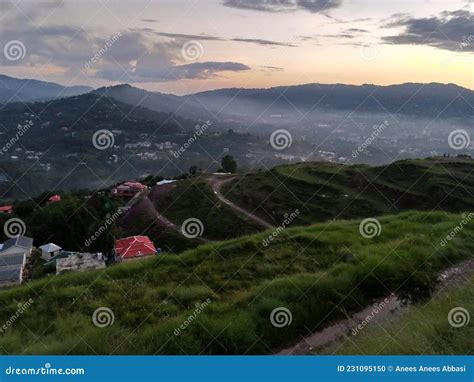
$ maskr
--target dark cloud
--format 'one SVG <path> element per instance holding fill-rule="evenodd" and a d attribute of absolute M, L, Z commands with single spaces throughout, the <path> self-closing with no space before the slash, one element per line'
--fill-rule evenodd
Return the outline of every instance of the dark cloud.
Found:
<path fill-rule="evenodd" d="M 231 41 L 239 42 L 250 43 L 267 46 L 280 46 L 291 47 L 295 47 L 298 46 L 293 44 L 287 43 L 278 42 L 274 41 L 261 39 L 257 39 L 237 38 L 233 38 L 235 39 L 231 39 Z"/>
<path fill-rule="evenodd" d="M 356 28 L 349 28 L 344 32 L 349 33 L 369 33 L 369 31 L 364 29 Z"/>
<path fill-rule="evenodd" d="M 220 41 L 225 41 L 225 39 L 219 37 L 206 35 L 188 34 L 171 33 L 161 32 L 155 32 L 155 34 L 160 36 L 172 38 L 185 39 L 189 40 Z"/>
<path fill-rule="evenodd" d="M 282 71 L 285 69 L 281 67 L 269 66 L 262 66 L 263 69 L 269 71 Z"/>
<path fill-rule="evenodd" d="M 117 65 L 109 60 L 108 65 L 102 65 L 96 74 L 101 78 L 114 81 L 141 82 L 163 82 L 180 80 L 185 79 L 207 79 L 217 76 L 219 73 L 231 71 L 236 72 L 250 70 L 250 67 L 241 63 L 233 62 L 217 62 L 213 61 L 184 63 L 187 59 L 183 54 L 183 46 L 182 42 L 176 41 L 155 43 L 152 48 L 148 49 L 144 48 L 140 55 L 135 55 L 135 63 L 132 59 Z M 202 49 L 201 54 L 205 53 L 203 46 L 196 46 L 197 51 Z"/>
<path fill-rule="evenodd" d="M 85 30 L 68 25 L 53 24 L 38 27 L 34 25 L 41 25 L 42 15 L 38 10 L 36 14 L 31 13 L 27 16 L 13 10 L 11 15 L 0 26 L 0 34 L 4 42 L 20 40 L 26 48 L 25 57 L 17 61 L 8 60 L 6 56 L 0 54 L 0 64 L 5 65 L 18 65 L 27 66 L 52 65 L 63 68 L 70 76 L 75 76 L 81 72 L 90 76 L 115 81 L 140 82 L 159 82 L 186 79 L 202 79 L 214 77 L 224 72 L 237 72 L 249 70 L 249 66 L 236 62 L 201 61 L 205 56 L 204 48 L 200 45 L 196 46 L 200 51 L 194 62 L 183 54 L 183 45 L 191 39 L 198 40 L 211 40 L 218 39 L 211 36 L 159 33 L 150 28 L 118 31 L 115 35 L 106 36 L 98 30 Z M 156 37 L 144 32 L 150 32 L 169 39 L 165 41 L 156 42 Z M 45 7 L 45 13 L 50 7 Z"/>
<path fill-rule="evenodd" d="M 136 68 L 129 68 L 129 70 L 125 71 L 113 66 L 101 69 L 96 75 L 101 78 L 113 81 L 123 81 L 139 83 L 142 82 L 164 82 L 181 80 L 186 79 L 208 79 L 214 77 L 219 73 L 229 71 L 236 72 L 250 70 L 250 67 L 241 63 L 233 62 L 201 62 L 179 65 L 168 64 L 164 65 L 149 65 L 152 61 L 148 57 L 143 59 L 138 63 Z"/>
<path fill-rule="evenodd" d="M 466 10 L 458 10 L 456 11 L 445 11 L 441 13 L 437 17 L 421 18 L 415 18 L 402 14 L 396 15 L 384 25 L 388 28 L 397 27 L 403 27 L 404 31 L 397 35 L 383 37 L 383 41 L 390 44 L 400 44 L 423 45 L 431 46 L 437 48 L 452 51 L 474 51 L 474 13 Z"/>
<path fill-rule="evenodd" d="M 339 7 L 343 0 L 225 0 L 222 4 L 228 7 L 257 11 L 270 12 L 290 12 L 298 10 L 303 10 L 315 13 L 322 12 L 330 9 Z"/>
<path fill-rule="evenodd" d="M 152 31 L 153 33 L 159 36 L 170 38 L 187 40 L 206 41 L 230 41 L 248 43 L 266 46 L 297 47 L 294 44 L 263 39 L 241 38 L 234 38 L 228 39 L 221 37 L 208 35 L 198 34 L 190 34 L 170 33 L 164 32 Z M 149 32 L 151 31 L 149 28 L 142 28 L 142 30 Z"/>

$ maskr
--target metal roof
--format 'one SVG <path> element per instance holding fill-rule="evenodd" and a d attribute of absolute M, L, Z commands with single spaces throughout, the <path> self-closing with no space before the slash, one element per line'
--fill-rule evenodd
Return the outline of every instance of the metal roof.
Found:
<path fill-rule="evenodd" d="M 20 266 L 16 267 L 0 268 L 0 283 L 5 282 L 10 282 L 19 281 L 21 278 L 22 267 Z"/>
<path fill-rule="evenodd" d="M 3 267 L 7 266 L 18 265 L 23 265 L 23 264 L 25 260 L 25 254 L 23 253 L 16 253 L 18 254 L 1 255 L 0 253 L 0 271 Z"/>
<path fill-rule="evenodd" d="M 3 246 L 2 251 L 4 251 L 13 246 L 18 246 L 27 249 L 31 249 L 33 246 L 33 239 L 25 236 L 16 236 L 18 237 L 11 238 L 4 242 Z"/>
<path fill-rule="evenodd" d="M 39 249 L 45 252 L 51 253 L 54 252 L 61 250 L 62 248 L 57 245 L 53 243 L 47 243 L 49 244 L 45 244 L 39 247 Z"/>

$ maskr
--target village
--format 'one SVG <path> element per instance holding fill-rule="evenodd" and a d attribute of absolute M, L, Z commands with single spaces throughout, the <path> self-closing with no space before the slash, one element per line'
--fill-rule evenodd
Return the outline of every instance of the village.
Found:
<path fill-rule="evenodd" d="M 100 252 L 83 252 L 71 251 L 53 242 L 43 243 L 37 247 L 33 246 L 34 238 L 18 235 L 10 238 L 0 245 L 0 289 L 21 284 L 31 278 L 31 269 L 35 258 L 40 258 L 45 275 L 57 275 L 67 272 L 81 272 L 104 268 L 119 263 L 131 261 L 160 253 L 161 249 L 157 249 L 148 236 L 139 235 L 120 238 L 115 240 L 112 252 L 108 254 Z M 119 207 L 120 212 L 127 210 L 141 194 L 147 191 L 148 187 L 138 182 L 125 182 L 113 187 L 110 191 L 111 196 L 119 199 L 125 203 L 124 207 Z M 2 205 L 0 209 L 0 214 L 13 214 L 13 205 Z M 61 203 L 61 195 L 55 194 L 48 199 L 47 203 Z"/>

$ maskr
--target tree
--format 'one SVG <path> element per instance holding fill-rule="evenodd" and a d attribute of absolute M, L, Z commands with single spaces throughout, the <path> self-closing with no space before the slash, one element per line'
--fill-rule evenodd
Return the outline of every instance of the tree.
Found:
<path fill-rule="evenodd" d="M 237 168 L 237 164 L 233 157 L 231 155 L 227 155 L 222 158 L 222 160 L 221 165 L 225 172 L 233 173 L 236 172 Z"/>
<path fill-rule="evenodd" d="M 189 174 L 191 175 L 195 175 L 198 171 L 198 167 L 196 165 L 192 165 L 189 169 Z"/>

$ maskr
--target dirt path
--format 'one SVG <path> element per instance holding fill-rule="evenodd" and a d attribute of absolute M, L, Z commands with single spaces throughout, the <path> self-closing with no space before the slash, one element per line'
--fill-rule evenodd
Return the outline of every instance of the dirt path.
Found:
<path fill-rule="evenodd" d="M 304 338 L 294 346 L 285 349 L 277 353 L 280 355 L 300 355 L 311 354 L 313 349 L 320 348 L 325 348 L 335 344 L 344 336 L 349 336 L 361 330 L 367 325 L 383 321 L 385 322 L 396 320 L 409 310 L 409 306 L 402 305 L 395 295 L 377 300 L 372 306 L 367 307 L 361 311 L 354 314 L 350 318 L 338 321 L 327 327 Z M 474 275 L 474 257 L 441 272 L 438 278 L 439 282 L 433 294 L 433 297 L 438 295 L 452 288 L 462 284 L 469 278 Z"/>
<path fill-rule="evenodd" d="M 236 178 L 235 176 L 221 175 L 214 175 L 207 178 L 213 191 L 216 196 L 219 200 L 227 205 L 242 215 L 244 215 L 258 224 L 267 228 L 273 228 L 275 227 L 263 219 L 259 217 L 253 213 L 240 207 L 223 196 L 220 191 L 222 186 L 226 183 Z"/>

